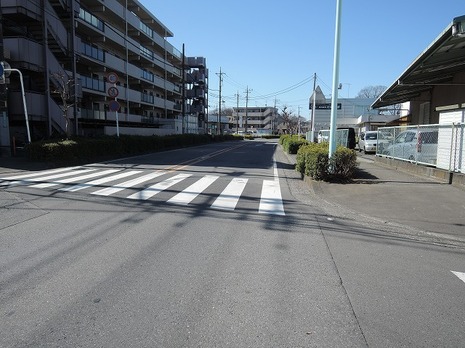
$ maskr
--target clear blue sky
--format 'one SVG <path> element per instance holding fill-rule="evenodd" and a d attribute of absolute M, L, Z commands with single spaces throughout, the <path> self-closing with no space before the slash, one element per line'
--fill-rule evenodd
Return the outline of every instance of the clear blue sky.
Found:
<path fill-rule="evenodd" d="M 317 74 L 317 82 L 329 98 L 332 87 L 336 0 L 298 0 L 276 1 L 252 0 L 187 0 L 169 1 L 140 0 L 142 4 L 174 33 L 174 37 L 168 40 L 180 51 L 184 42 L 186 56 L 206 56 L 209 72 L 209 100 L 210 110 L 216 108 L 219 101 L 218 96 L 220 67 L 225 74 L 222 93 L 226 108 L 236 106 L 236 92 L 240 94 L 240 106 L 245 106 L 245 92 L 247 85 L 252 91 L 249 96 L 249 106 L 274 105 L 275 97 L 279 108 L 287 106 L 300 116 L 309 117 L 308 100 L 313 88 L 313 73 Z M 422 0 L 342 0 L 340 64 L 339 82 L 344 86 L 339 92 L 339 98 L 355 97 L 363 87 L 375 85 L 390 86 L 423 50 L 437 38 L 455 17 L 465 15 L 465 0 L 426 1 Z"/>

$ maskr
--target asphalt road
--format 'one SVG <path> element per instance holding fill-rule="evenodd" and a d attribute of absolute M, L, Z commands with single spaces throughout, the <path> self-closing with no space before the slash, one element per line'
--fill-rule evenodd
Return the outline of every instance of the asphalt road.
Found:
<path fill-rule="evenodd" d="M 1 181 L 2 202 L 0 231 L 0 347 L 340 347 L 461 346 L 465 339 L 465 284 L 453 271 L 463 270 L 465 252 L 461 249 L 443 247 L 389 233 L 380 226 L 326 214 L 318 199 L 301 180 L 274 141 L 257 140 L 237 143 L 222 143 L 149 155 L 44 174 L 40 172 L 10 174 Z"/>

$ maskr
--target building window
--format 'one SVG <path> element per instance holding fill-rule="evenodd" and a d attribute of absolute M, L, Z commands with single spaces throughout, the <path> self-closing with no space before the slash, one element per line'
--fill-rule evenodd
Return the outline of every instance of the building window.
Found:
<path fill-rule="evenodd" d="M 105 61 L 105 57 L 104 50 L 101 49 L 94 45 L 89 44 L 84 42 L 82 42 L 81 47 L 81 53 L 87 56 L 100 61 L 103 62 Z"/>
<path fill-rule="evenodd" d="M 81 7 L 80 10 L 79 14 L 79 18 L 83 19 L 84 21 L 98 29 L 102 31 L 104 31 L 104 23 L 97 17 Z"/>
<path fill-rule="evenodd" d="M 151 60 L 153 60 L 154 56 L 154 53 L 152 51 L 145 47 L 141 45 L 140 46 L 140 51 L 141 55 L 142 55 L 150 59 Z"/>
<path fill-rule="evenodd" d="M 145 91 L 141 93 L 141 98 L 142 102 L 150 103 L 153 104 L 154 102 L 154 98 L 153 94 L 149 94 Z"/>
<path fill-rule="evenodd" d="M 151 38 L 153 38 L 153 30 L 146 25 L 145 23 L 141 22 L 140 21 L 140 26 L 139 26 L 141 31 Z"/>
<path fill-rule="evenodd" d="M 142 78 L 143 78 L 152 82 L 154 81 L 154 74 L 144 69 L 142 71 Z"/>
<path fill-rule="evenodd" d="M 81 79 L 82 87 L 102 92 L 105 92 L 105 84 L 103 80 L 99 80 L 98 78 L 85 76 L 81 76 Z"/>

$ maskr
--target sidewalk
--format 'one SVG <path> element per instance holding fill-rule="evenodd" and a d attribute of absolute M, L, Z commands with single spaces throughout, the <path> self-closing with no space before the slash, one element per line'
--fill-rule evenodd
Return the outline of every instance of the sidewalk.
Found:
<path fill-rule="evenodd" d="M 393 224 L 426 232 L 436 237 L 449 239 L 455 241 L 465 242 L 465 191 L 457 187 L 425 177 L 417 176 L 375 163 L 373 160 L 358 156 L 359 167 L 356 176 L 352 183 L 344 184 L 321 182 L 309 180 L 310 185 L 316 195 L 327 202 L 341 206 L 357 214 L 371 217 L 380 223 Z"/>

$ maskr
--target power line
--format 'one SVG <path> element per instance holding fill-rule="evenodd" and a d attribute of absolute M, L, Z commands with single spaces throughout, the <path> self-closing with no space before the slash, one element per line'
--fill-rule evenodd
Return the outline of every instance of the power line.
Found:
<path fill-rule="evenodd" d="M 264 99 L 284 94 L 291 91 L 303 86 L 313 80 L 313 76 L 305 79 L 295 84 L 283 89 L 276 92 L 262 95 L 259 95 L 251 99 L 257 100 L 255 99 Z"/>

